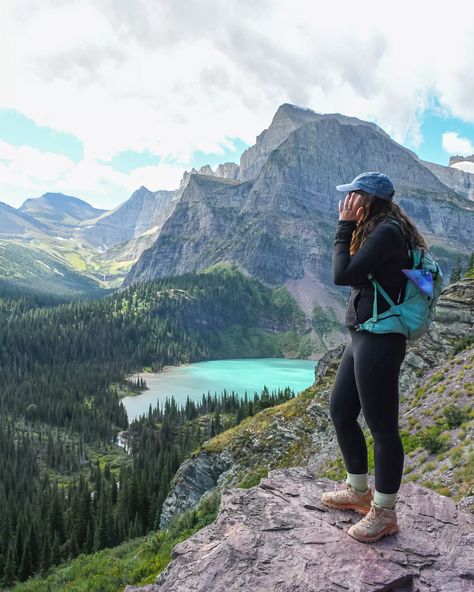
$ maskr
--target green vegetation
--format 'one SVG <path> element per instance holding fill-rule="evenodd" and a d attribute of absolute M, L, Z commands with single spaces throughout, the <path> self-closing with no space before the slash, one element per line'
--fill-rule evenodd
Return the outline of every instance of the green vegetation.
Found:
<path fill-rule="evenodd" d="M 12 592 L 50 592 L 62 590 L 73 592 L 89 592 L 93 590 L 104 592 L 122 592 L 127 584 L 143 585 L 153 582 L 158 574 L 167 566 L 171 559 L 171 551 L 175 545 L 215 520 L 221 499 L 217 493 L 212 493 L 202 499 L 197 507 L 179 516 L 164 530 L 151 533 L 144 537 L 134 539 L 111 549 L 107 549 L 90 555 L 81 555 L 68 563 L 52 569 L 42 577 L 36 577 L 12 588 Z"/>
<path fill-rule="evenodd" d="M 449 405 L 444 409 L 443 413 L 449 428 L 451 429 L 460 426 L 467 417 L 467 415 L 465 411 L 454 405 Z"/>
<path fill-rule="evenodd" d="M 315 305 L 312 314 L 312 324 L 315 331 L 320 335 L 324 335 L 336 330 L 340 330 L 343 328 L 343 324 L 338 319 L 334 309 L 328 308 L 323 309 L 320 305 Z"/>
<path fill-rule="evenodd" d="M 98 297 L 108 293 L 100 285 L 97 280 L 84 274 L 84 264 L 78 268 L 70 265 L 70 261 L 64 258 L 60 250 L 52 249 L 50 245 L 25 243 L 21 241 L 9 240 L 0 240 L 0 278 L 14 286 L 28 288 L 33 284 L 37 291 L 49 294 L 62 294 L 72 297 Z M 75 259 L 79 258 L 76 253 Z"/>
<path fill-rule="evenodd" d="M 17 287 L 0 300 L 0 383 L 3 388 L 0 407 L 0 585 L 23 580 L 71 558 L 106 548 L 156 529 L 172 477 L 184 459 L 207 440 L 254 414 L 295 397 L 289 389 L 270 394 L 266 389 L 252 400 L 225 393 L 220 397 L 204 397 L 199 405 L 190 400 L 179 410 L 173 399 L 127 428 L 130 457 L 114 444 L 118 431 L 128 427 L 126 415 L 118 395 L 122 390 L 143 386 L 126 380 L 127 375 L 147 367 L 156 371 L 167 365 L 213 358 L 281 355 L 276 336 L 265 332 L 263 327 L 284 328 L 297 332 L 301 325 L 301 312 L 284 291 L 275 292 L 231 269 L 202 274 L 191 274 L 133 286 L 96 301 L 57 302 L 53 297 L 22 294 L 15 300 Z"/>
<path fill-rule="evenodd" d="M 446 449 L 447 440 L 446 437 L 441 436 L 439 428 L 435 427 L 426 428 L 420 435 L 419 438 L 421 446 L 426 449 L 429 453 L 434 454 L 442 450 Z"/>

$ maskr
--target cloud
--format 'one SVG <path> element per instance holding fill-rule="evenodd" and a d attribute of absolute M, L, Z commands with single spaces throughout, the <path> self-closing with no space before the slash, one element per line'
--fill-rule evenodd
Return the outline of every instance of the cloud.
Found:
<path fill-rule="evenodd" d="M 474 51 L 474 13 L 471 0 L 458 0 L 455 11 L 437 11 L 427 2 L 404 2 L 385 5 L 382 24 L 379 1 L 369 0 L 317 3 L 310 0 L 267 0 L 227 2 L 216 0 L 187 0 L 186 6 L 173 0 L 136 0 L 132 3 L 113 0 L 31 0 L 23 2 L 4 0 L 0 22 L 0 77 L 3 82 L 0 91 L 0 107 L 17 109 L 39 124 L 76 135 L 84 145 L 86 162 L 111 159 L 114 154 L 129 150 L 153 153 L 165 162 L 174 162 L 190 169 L 194 152 L 222 154 L 234 137 L 252 145 L 281 103 L 290 102 L 322 112 L 340 112 L 376 122 L 399 142 L 421 143 L 420 119 L 435 95 L 446 112 L 474 122 L 474 78 L 471 74 Z M 88 165 L 92 179 L 101 170 Z"/>
<path fill-rule="evenodd" d="M 474 154 L 474 145 L 469 139 L 461 137 L 455 132 L 447 132 L 442 134 L 442 144 L 443 148 L 448 154 L 466 156 Z"/>
<path fill-rule="evenodd" d="M 110 166 L 98 163 L 93 159 L 86 158 L 77 163 L 62 155 L 48 152 L 44 153 L 34 148 L 23 146 L 17 148 L 0 140 L 0 179 L 2 179 L 2 192 L 6 197 L 0 196 L 0 200 L 8 198 L 8 202 L 18 208 L 26 197 L 37 196 L 49 191 L 55 191 L 78 196 L 99 208 L 110 209 L 127 199 L 133 191 L 145 184 L 149 189 L 176 189 L 183 174 L 183 167 L 166 164 L 136 168 L 126 174 L 113 170 Z"/>

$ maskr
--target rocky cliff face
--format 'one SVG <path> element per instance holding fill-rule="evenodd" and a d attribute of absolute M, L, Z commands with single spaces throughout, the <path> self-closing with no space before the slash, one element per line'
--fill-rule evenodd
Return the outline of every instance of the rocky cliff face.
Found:
<path fill-rule="evenodd" d="M 456 251 L 467 252 L 474 248 L 474 208 L 471 202 L 448 187 L 412 153 L 393 141 L 375 125 L 338 115 L 322 116 L 309 111 L 282 106 L 275 116 L 274 121 L 255 146 L 242 156 L 239 177 L 250 176 L 248 160 L 256 159 L 258 172 L 252 181 L 225 179 L 208 174 L 191 174 L 187 180 L 176 208 L 165 223 L 155 243 L 143 253 L 126 278 L 125 284 L 201 269 L 222 261 L 233 262 L 244 272 L 270 285 L 286 285 L 309 318 L 315 303 L 342 318 L 345 291 L 333 285 L 331 266 L 332 242 L 337 219 L 337 203 L 341 196 L 334 187 L 341 182 L 351 180 L 362 170 L 383 170 L 393 178 L 397 189 L 396 197 L 399 204 L 415 221 L 430 243 L 440 249 L 441 264 L 447 274 Z M 318 337 L 313 331 L 313 345 L 322 353 L 342 340 L 333 335 L 327 342 L 317 344 Z"/>
<path fill-rule="evenodd" d="M 150 230 L 154 231 L 153 240 L 157 236 L 163 224 L 171 213 L 175 204 L 176 191 L 163 191 L 151 192 L 145 187 L 141 187 L 125 202 L 113 210 L 106 212 L 97 218 L 84 222 L 81 228 L 75 232 L 75 238 L 82 238 L 94 246 L 105 250 L 115 245 L 135 238 Z"/>
<path fill-rule="evenodd" d="M 441 182 L 455 191 L 459 194 L 471 200 L 474 200 L 474 173 L 462 170 L 453 166 L 444 166 L 424 161 L 420 161 L 422 164 L 438 177 Z"/>
<path fill-rule="evenodd" d="M 341 123 L 346 123 L 354 126 L 362 125 L 386 135 L 383 131 L 374 124 L 360 120 L 354 117 L 349 117 L 339 114 L 320 114 L 308 109 L 285 103 L 279 107 L 268 129 L 264 130 L 256 139 L 256 143 L 244 152 L 241 157 L 240 164 L 239 179 L 244 180 L 256 179 L 261 168 L 275 148 L 285 141 L 292 132 L 308 123 L 328 118 L 335 119 Z"/>
<path fill-rule="evenodd" d="M 195 458 L 188 459 L 179 468 L 174 480 L 174 486 L 164 502 L 160 519 L 160 528 L 166 528 L 173 517 L 189 508 L 195 507 L 204 494 L 222 483 L 227 471 L 233 467 L 233 458 L 229 451 L 224 451 L 217 456 L 211 453 L 204 453 Z"/>
<path fill-rule="evenodd" d="M 126 592 L 165 592 L 258 590 L 324 592 L 344 590 L 371 592 L 427 592 L 435 590 L 446 592 L 466 592 L 474 589 L 474 516 L 460 510 L 453 501 L 427 489 L 412 484 L 402 485 L 397 510 L 401 531 L 373 545 L 360 543 L 346 535 L 347 528 L 361 518 L 355 512 L 329 510 L 320 503 L 320 495 L 335 486 L 332 481 L 317 478 L 305 468 L 295 468 L 272 471 L 259 485 L 246 490 L 229 488 L 224 490 L 217 520 L 173 548 L 171 564 L 158 576 L 156 583 L 141 588 L 127 587 Z"/>

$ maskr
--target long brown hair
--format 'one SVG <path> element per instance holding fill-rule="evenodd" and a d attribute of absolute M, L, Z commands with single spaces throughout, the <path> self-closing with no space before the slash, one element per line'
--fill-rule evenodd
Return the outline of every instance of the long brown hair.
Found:
<path fill-rule="evenodd" d="M 428 248 L 427 243 L 412 221 L 402 210 L 398 205 L 394 203 L 363 192 L 359 192 L 364 196 L 364 200 L 362 204 L 364 211 L 362 218 L 358 221 L 356 229 L 352 236 L 350 247 L 350 256 L 354 255 L 363 244 L 374 228 L 388 218 L 394 218 L 400 222 L 404 233 L 413 247 L 418 247 L 427 250 Z"/>

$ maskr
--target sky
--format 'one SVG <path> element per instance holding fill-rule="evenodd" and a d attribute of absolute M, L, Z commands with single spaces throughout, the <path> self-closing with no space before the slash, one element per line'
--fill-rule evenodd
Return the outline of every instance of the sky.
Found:
<path fill-rule="evenodd" d="M 23 0 L 1 0 L 0 9 L 0 201 L 18 208 L 24 200 L 51 191 L 80 197 L 96 207 L 110 210 L 127 199 L 142 184 L 152 190 L 177 188 L 184 171 L 210 164 L 213 169 L 221 162 L 239 162 L 240 155 L 270 123 L 279 106 L 287 102 L 322 113 L 338 112 L 377 123 L 396 141 L 415 151 L 420 158 L 447 165 L 451 154 L 474 154 L 474 1 L 458 0 L 452 7 L 423 0 L 382 3 L 370 0 L 323 2 L 309 0 Z"/>

